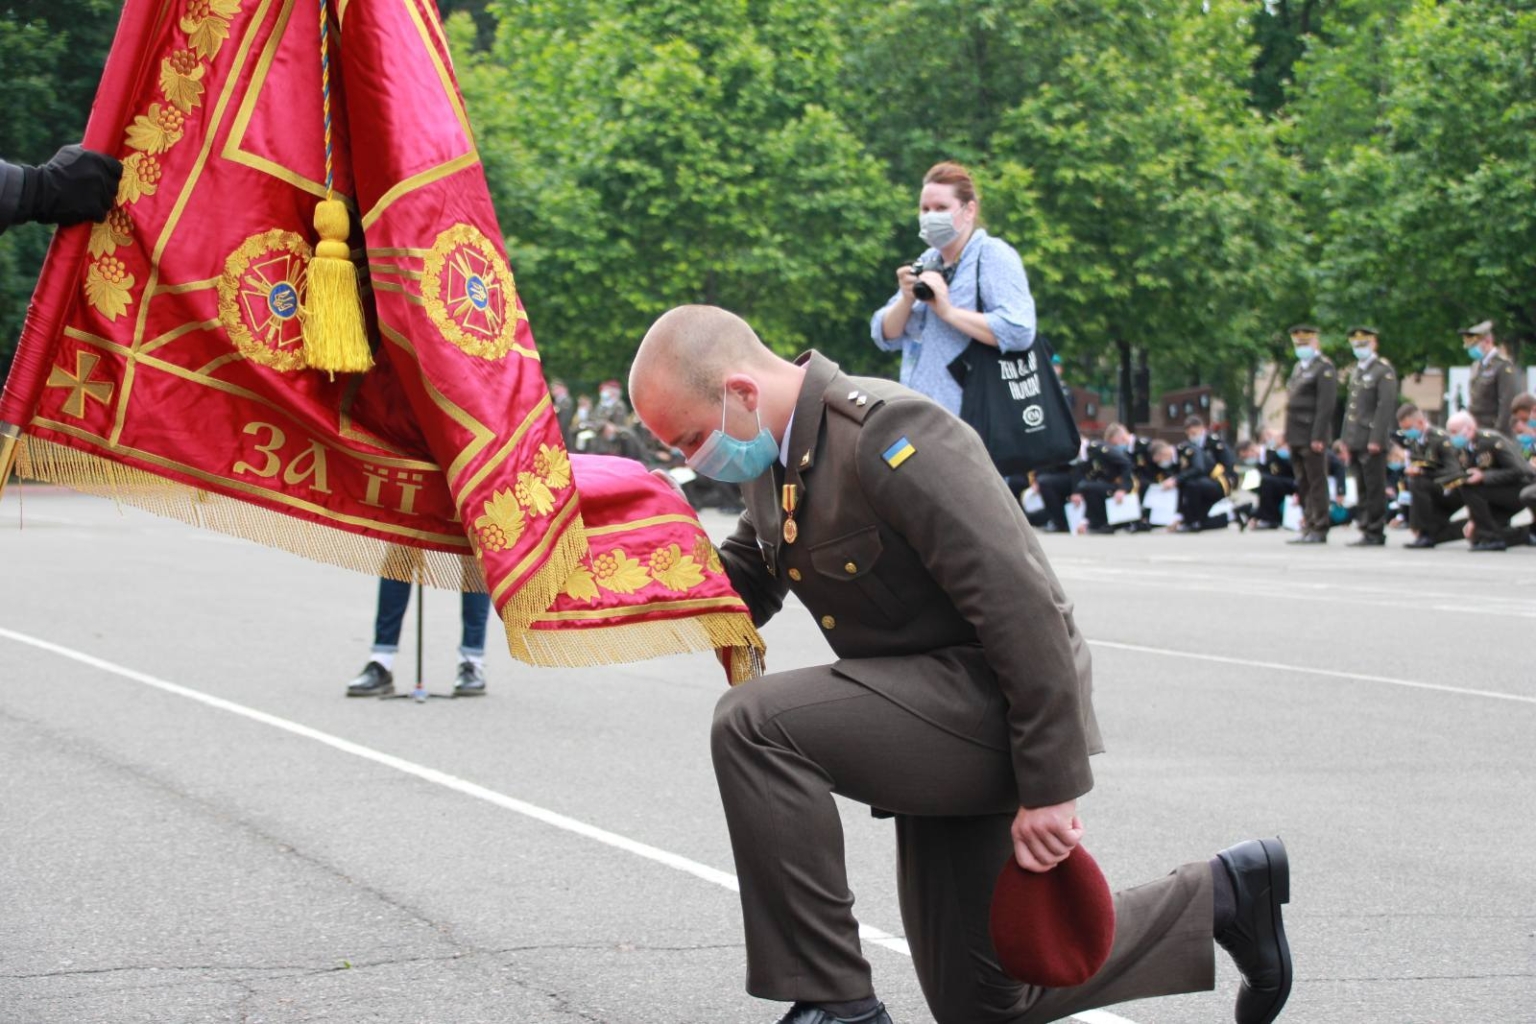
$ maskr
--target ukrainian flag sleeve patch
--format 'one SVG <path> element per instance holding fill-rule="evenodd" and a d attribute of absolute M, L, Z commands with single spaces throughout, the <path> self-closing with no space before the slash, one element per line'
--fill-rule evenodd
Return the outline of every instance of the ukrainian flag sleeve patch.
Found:
<path fill-rule="evenodd" d="M 902 436 L 897 441 L 884 451 L 882 457 L 893 470 L 899 467 L 917 451 L 906 436 Z"/>

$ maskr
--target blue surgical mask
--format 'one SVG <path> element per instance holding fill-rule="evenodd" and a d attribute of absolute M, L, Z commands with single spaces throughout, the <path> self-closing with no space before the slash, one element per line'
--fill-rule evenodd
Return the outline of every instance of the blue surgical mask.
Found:
<path fill-rule="evenodd" d="M 760 412 L 758 416 L 759 432 L 750 440 L 737 439 L 724 431 L 726 409 L 723 403 L 721 428 L 714 431 L 687 461 L 690 468 L 707 477 L 725 483 L 743 483 L 757 478 L 769 469 L 778 457 L 779 447 L 769 430 L 761 425 Z"/>
<path fill-rule="evenodd" d="M 1419 428 L 1406 428 L 1401 431 L 1405 439 L 1411 442 L 1416 442 L 1422 439 L 1423 433 Z"/>
<path fill-rule="evenodd" d="M 1279 448 L 1276 452 L 1277 456 L 1283 460 L 1290 460 L 1291 456 L 1290 450 L 1287 448 Z"/>
<path fill-rule="evenodd" d="M 1371 357 L 1373 350 L 1368 346 L 1352 346 L 1351 349 L 1355 359 L 1362 362 Z"/>
<path fill-rule="evenodd" d="M 1172 460 L 1165 461 L 1158 461 L 1157 464 L 1161 469 L 1166 470 L 1173 468 L 1176 463 Z"/>
<path fill-rule="evenodd" d="M 1475 343 L 1466 346 L 1465 351 L 1467 358 L 1475 362 L 1479 361 L 1484 357 L 1480 343 Z"/>
<path fill-rule="evenodd" d="M 1316 350 L 1309 345 L 1307 346 L 1295 346 L 1294 350 L 1297 359 L 1304 363 L 1310 361 L 1316 354 Z"/>
<path fill-rule="evenodd" d="M 1457 434 L 1450 437 L 1451 441 L 1454 446 L 1459 449 L 1464 450 L 1468 448 L 1470 443 L 1470 439 L 1464 435 Z"/>
<path fill-rule="evenodd" d="M 1391 471 L 1400 471 L 1404 469 L 1404 463 L 1395 461 L 1393 462 L 1387 462 L 1387 468 Z"/>
<path fill-rule="evenodd" d="M 1130 445 L 1121 443 L 1123 444 L 1113 444 L 1109 446 L 1110 449 L 1117 452 L 1126 453 L 1129 451 Z"/>

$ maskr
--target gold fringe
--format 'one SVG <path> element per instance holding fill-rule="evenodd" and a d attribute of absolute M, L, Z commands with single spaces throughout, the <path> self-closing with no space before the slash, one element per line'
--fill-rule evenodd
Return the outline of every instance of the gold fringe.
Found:
<path fill-rule="evenodd" d="M 695 617 L 560 630 L 527 630 L 516 634 L 508 627 L 509 644 L 514 658 L 545 667 L 586 667 L 633 662 L 691 651 L 697 652 L 730 649 L 732 685 L 760 675 L 765 645 L 746 613 L 717 612 Z"/>
<path fill-rule="evenodd" d="M 512 637 L 527 632 L 534 619 L 548 611 L 588 548 L 584 522 L 579 511 L 571 516 L 564 532 L 552 546 L 543 566 L 513 591 L 500 611 L 510 642 Z M 513 656 L 519 658 L 517 645 L 513 643 Z"/>
<path fill-rule="evenodd" d="M 11 474 L 13 464 L 16 459 L 19 437 L 9 431 L 13 429 L 9 424 L 0 424 L 0 497 L 3 497 L 4 491 Z"/>
<path fill-rule="evenodd" d="M 473 556 L 410 547 L 320 525 L 168 479 L 79 450 L 25 435 L 17 446 L 17 474 L 23 479 L 49 482 L 186 523 L 283 550 L 317 561 L 369 574 L 451 590 L 486 590 L 484 576 Z"/>

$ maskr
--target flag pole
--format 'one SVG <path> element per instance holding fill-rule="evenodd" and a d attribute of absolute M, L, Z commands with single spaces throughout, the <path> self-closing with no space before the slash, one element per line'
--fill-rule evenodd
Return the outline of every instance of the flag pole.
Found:
<path fill-rule="evenodd" d="M 417 582 L 416 595 L 417 599 L 416 606 L 417 610 L 416 621 L 417 631 L 416 654 L 416 682 L 412 694 L 413 700 L 419 703 L 426 701 L 428 694 L 424 684 L 423 655 L 424 633 L 424 584 Z"/>

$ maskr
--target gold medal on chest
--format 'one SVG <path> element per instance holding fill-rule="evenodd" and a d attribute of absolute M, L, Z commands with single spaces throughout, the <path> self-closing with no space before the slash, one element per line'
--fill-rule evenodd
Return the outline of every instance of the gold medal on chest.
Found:
<path fill-rule="evenodd" d="M 794 544 L 798 536 L 798 527 L 794 519 L 794 515 L 797 510 L 797 487 L 793 484 L 784 484 L 782 490 L 782 507 L 786 517 L 782 527 L 783 538 L 786 544 Z"/>

